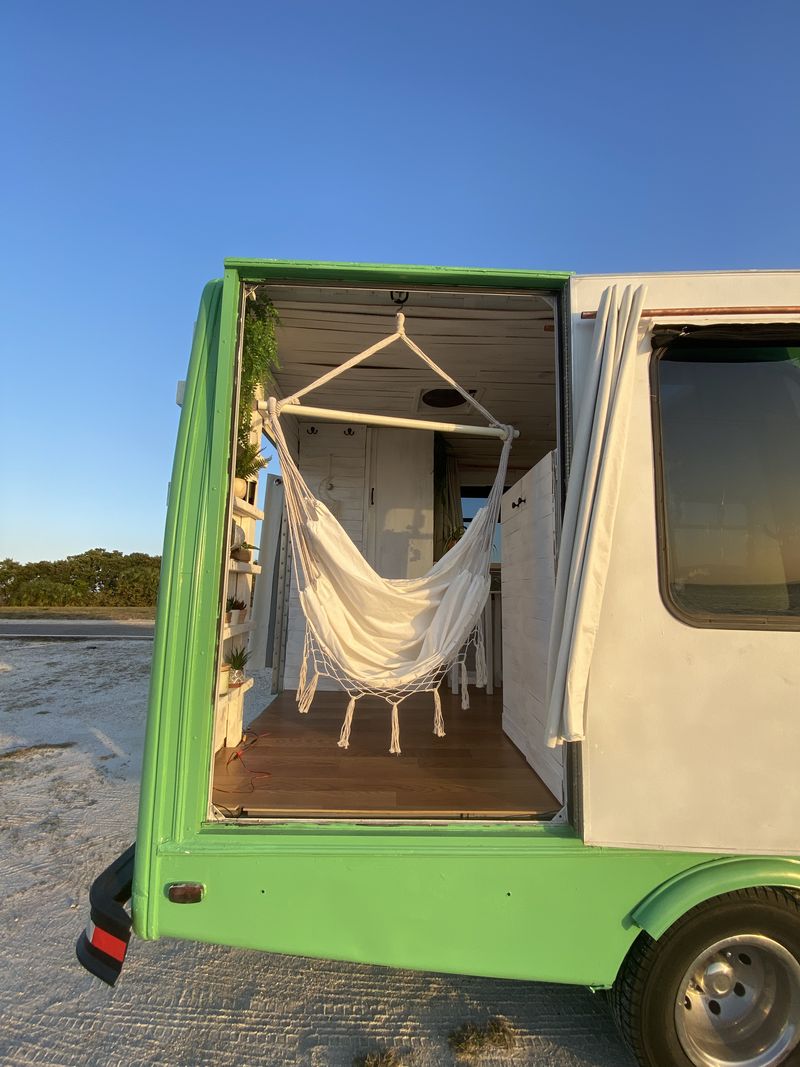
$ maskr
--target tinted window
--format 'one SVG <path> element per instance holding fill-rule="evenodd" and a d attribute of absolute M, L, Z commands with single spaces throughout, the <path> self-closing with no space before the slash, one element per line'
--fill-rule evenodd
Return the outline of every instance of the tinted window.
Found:
<path fill-rule="evenodd" d="M 696 343 L 670 346 L 656 363 L 657 395 L 660 425 L 663 564 L 667 596 L 681 613 L 703 621 L 773 620 L 781 626 L 800 620 L 800 347 Z"/>

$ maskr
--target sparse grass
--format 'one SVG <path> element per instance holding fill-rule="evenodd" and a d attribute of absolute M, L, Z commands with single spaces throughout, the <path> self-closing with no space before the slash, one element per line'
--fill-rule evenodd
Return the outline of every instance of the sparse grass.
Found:
<path fill-rule="evenodd" d="M 473 1059 L 490 1052 L 511 1051 L 516 1047 L 517 1039 L 515 1032 L 507 1020 L 498 1017 L 490 1019 L 483 1027 L 473 1023 L 468 1023 L 451 1033 L 448 1038 L 449 1045 L 456 1058 L 466 1060 Z"/>
<path fill-rule="evenodd" d="M 69 748 L 75 747 L 76 742 L 68 742 L 36 744 L 5 751 L 0 754 L 0 760 L 14 761 L 24 759 L 29 756 L 41 753 L 46 753 Z"/>
<path fill-rule="evenodd" d="M 353 1061 L 353 1067 L 404 1067 L 404 1062 L 399 1053 L 393 1049 L 386 1049 L 373 1051 L 362 1055 L 356 1056 Z"/>
<path fill-rule="evenodd" d="M 45 607 L 4 606 L 0 608 L 0 619 L 121 619 L 134 619 L 155 620 L 155 607 Z"/>

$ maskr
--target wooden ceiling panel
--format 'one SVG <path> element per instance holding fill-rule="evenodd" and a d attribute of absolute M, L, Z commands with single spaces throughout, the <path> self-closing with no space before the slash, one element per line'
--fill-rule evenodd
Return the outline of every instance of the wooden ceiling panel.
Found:
<path fill-rule="evenodd" d="M 480 402 L 501 421 L 514 425 L 521 433 L 512 450 L 510 480 L 514 480 L 556 445 L 555 340 L 551 302 L 541 294 L 414 291 L 403 308 L 408 335 L 465 389 L 474 389 Z M 266 287 L 280 315 L 278 341 L 281 366 L 276 375 L 276 394 L 286 397 L 394 330 L 396 309 L 385 290 L 339 289 L 326 287 L 270 286 Z M 399 342 L 303 399 L 311 405 L 389 415 L 482 424 L 481 416 L 469 409 L 421 409 L 420 393 L 444 384 Z M 455 436 L 449 438 L 467 484 L 487 484 L 500 453 L 496 440 Z"/>

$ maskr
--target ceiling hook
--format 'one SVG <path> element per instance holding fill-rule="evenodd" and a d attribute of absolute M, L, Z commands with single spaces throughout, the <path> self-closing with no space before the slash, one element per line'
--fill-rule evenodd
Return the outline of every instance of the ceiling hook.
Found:
<path fill-rule="evenodd" d="M 409 299 L 409 291 L 390 291 L 390 297 L 393 303 L 399 306 L 403 306 Z"/>

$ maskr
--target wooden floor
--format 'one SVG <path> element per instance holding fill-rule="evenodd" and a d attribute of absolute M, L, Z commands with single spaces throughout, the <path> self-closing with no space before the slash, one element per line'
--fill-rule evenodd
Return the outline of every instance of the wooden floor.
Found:
<path fill-rule="evenodd" d="M 542 818 L 553 814 L 560 805 L 501 729 L 502 696 L 487 697 L 481 690 L 470 692 L 471 709 L 462 712 L 459 698 L 442 689 L 446 738 L 436 738 L 432 731 L 433 705 L 431 693 L 410 697 L 400 706 L 401 755 L 389 755 L 390 709 L 384 701 L 368 697 L 358 701 L 348 750 L 336 747 L 347 702 L 346 693 L 318 692 L 308 715 L 298 714 L 294 692 L 283 692 L 250 725 L 247 745 L 239 758 L 232 749 L 222 749 L 215 761 L 213 802 L 222 812 L 237 817 L 278 817 L 282 816 L 428 818 Z"/>

